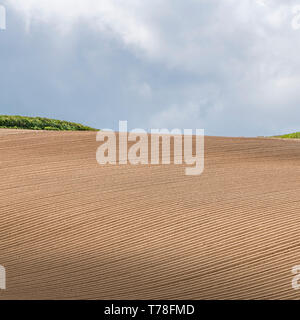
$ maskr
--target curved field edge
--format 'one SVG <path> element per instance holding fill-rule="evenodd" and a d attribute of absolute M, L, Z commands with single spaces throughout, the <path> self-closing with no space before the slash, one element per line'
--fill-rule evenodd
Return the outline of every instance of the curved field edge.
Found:
<path fill-rule="evenodd" d="M 0 128 L 15 129 L 43 130 L 69 131 L 97 131 L 97 129 L 93 128 L 77 123 L 53 119 L 38 117 L 14 116 L 0 115 Z"/>

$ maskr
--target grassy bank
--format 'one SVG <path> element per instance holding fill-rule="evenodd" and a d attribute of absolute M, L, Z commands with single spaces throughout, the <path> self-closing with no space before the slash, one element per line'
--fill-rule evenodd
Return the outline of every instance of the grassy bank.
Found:
<path fill-rule="evenodd" d="M 0 128 L 20 129 L 43 130 L 71 131 L 95 131 L 98 130 L 81 124 L 71 122 L 52 119 L 38 117 L 34 117 L 14 116 L 0 115 Z"/>
<path fill-rule="evenodd" d="M 300 139 L 300 132 L 296 132 L 296 133 L 287 134 L 279 136 L 276 136 L 276 138 L 280 138 L 293 139 Z"/>

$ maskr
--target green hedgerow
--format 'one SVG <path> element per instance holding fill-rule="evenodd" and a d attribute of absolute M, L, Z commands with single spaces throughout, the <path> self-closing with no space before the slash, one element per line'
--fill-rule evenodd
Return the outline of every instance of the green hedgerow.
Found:
<path fill-rule="evenodd" d="M 34 117 L 14 116 L 0 115 L 0 128 L 28 129 L 35 130 L 54 130 L 59 131 L 57 130 L 66 131 L 96 131 L 96 129 L 76 123 L 52 119 L 38 117 Z"/>
<path fill-rule="evenodd" d="M 281 138 L 292 139 L 299 139 L 300 137 L 300 132 L 296 132 L 296 133 L 287 134 L 279 136 L 277 136 L 277 138 Z"/>

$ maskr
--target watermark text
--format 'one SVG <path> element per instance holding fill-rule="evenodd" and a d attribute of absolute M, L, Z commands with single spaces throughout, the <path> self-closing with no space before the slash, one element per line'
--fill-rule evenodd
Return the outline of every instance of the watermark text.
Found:
<path fill-rule="evenodd" d="M 299 290 L 300 288 L 300 265 L 299 265 L 292 267 L 292 273 L 294 276 L 292 280 L 292 288 L 296 290 Z"/>
<path fill-rule="evenodd" d="M 2 5 L 0 5 L 0 30 L 6 30 L 6 8 Z"/>
<path fill-rule="evenodd" d="M 4 266 L 0 265 L 0 290 L 5 290 L 6 288 L 6 271 Z"/>
<path fill-rule="evenodd" d="M 97 141 L 103 142 L 97 151 L 96 156 L 97 161 L 100 165 L 111 164 L 125 165 L 129 163 L 133 165 L 146 165 L 150 163 L 153 165 L 158 165 L 160 164 L 167 165 L 171 164 L 171 157 L 174 163 L 179 165 L 184 163 L 188 165 L 185 169 L 185 175 L 201 175 L 204 169 L 204 129 L 197 129 L 194 136 L 192 129 L 184 129 L 183 132 L 179 129 L 174 129 L 170 131 L 167 129 L 151 129 L 150 136 L 144 129 L 135 129 L 127 132 L 127 121 L 119 121 L 119 134 L 110 129 L 104 129 L 97 134 Z"/>

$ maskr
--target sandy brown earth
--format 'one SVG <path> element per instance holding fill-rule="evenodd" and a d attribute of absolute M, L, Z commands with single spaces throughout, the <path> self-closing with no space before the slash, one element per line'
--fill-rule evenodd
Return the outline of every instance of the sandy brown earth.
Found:
<path fill-rule="evenodd" d="M 93 132 L 40 132 L 9 130 L 0 130 L 0 264 L 7 268 L 7 291 L 0 291 L 0 299 L 289 299 L 300 299 L 300 291 L 292 289 L 292 267 L 300 264 L 300 141 L 254 138 L 237 138 L 205 137 L 205 172 L 200 176 L 185 176 L 184 171 L 185 165 L 131 166 L 98 165 L 95 158 L 96 150 L 99 145 Z"/>

